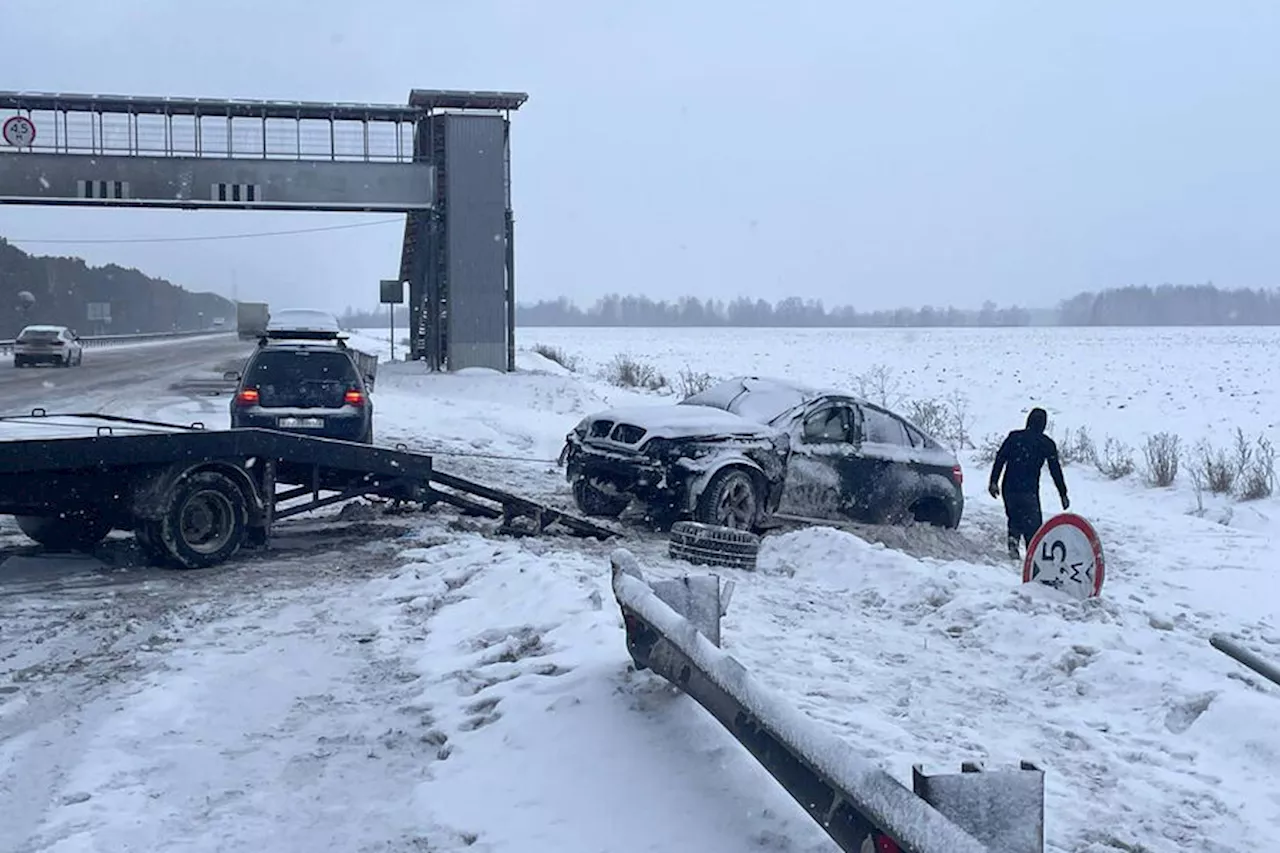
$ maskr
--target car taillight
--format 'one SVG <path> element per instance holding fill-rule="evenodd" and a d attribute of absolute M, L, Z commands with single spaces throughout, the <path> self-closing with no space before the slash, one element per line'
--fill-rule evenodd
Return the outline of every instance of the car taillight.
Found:
<path fill-rule="evenodd" d="M 257 389 L 242 389 L 236 396 L 235 400 L 238 405 L 245 406 L 257 405 L 261 397 Z"/>
<path fill-rule="evenodd" d="M 356 390 L 348 390 L 344 396 L 344 402 L 347 404 L 357 406 L 362 406 L 365 400 L 363 392 Z"/>
<path fill-rule="evenodd" d="M 957 486 L 963 486 L 963 474 L 961 466 L 957 465 L 952 468 L 952 474 L 953 480 Z"/>

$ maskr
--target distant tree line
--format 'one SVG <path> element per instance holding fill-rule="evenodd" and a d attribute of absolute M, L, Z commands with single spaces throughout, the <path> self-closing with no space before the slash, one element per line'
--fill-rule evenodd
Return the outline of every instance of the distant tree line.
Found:
<path fill-rule="evenodd" d="M 1083 293 L 1062 302 L 1058 309 L 1058 324 L 1074 326 L 1195 326 L 1280 325 L 1280 292 L 1248 289 L 1222 290 L 1212 285 L 1166 285 L 1155 287 L 1135 286 L 1106 290 L 1099 293 Z"/>
<path fill-rule="evenodd" d="M 777 302 L 740 298 L 727 302 L 686 297 L 674 301 L 655 301 L 645 296 L 605 296 L 584 310 L 566 298 L 517 306 L 518 326 L 624 326 L 647 327 L 694 326 L 771 327 L 892 327 L 899 328 L 1052 326 L 1280 325 L 1280 291 L 1238 289 L 1229 291 L 1206 285 L 1133 286 L 1078 294 L 1049 309 L 1029 309 L 1018 306 L 1001 307 L 989 301 L 976 310 L 930 307 L 861 312 L 848 305 L 825 309 L 821 301 L 790 297 Z"/>
<path fill-rule="evenodd" d="M 826 309 L 822 301 L 789 297 L 774 303 L 742 297 L 729 301 L 683 297 L 674 302 L 655 301 L 645 296 L 608 295 L 584 310 L 565 298 L 518 306 L 516 322 L 524 326 L 618 326 L 651 327 L 685 326 L 780 327 L 949 327 L 972 326 L 1026 326 L 1032 323 L 1032 312 L 1022 307 L 999 307 L 988 301 L 979 310 L 927 307 L 861 312 L 848 305 Z"/>
<path fill-rule="evenodd" d="M 214 293 L 194 293 L 162 279 L 149 277 L 136 270 L 113 265 L 92 268 L 79 258 L 32 256 L 0 238 L 0 339 L 13 338 L 26 324 L 63 324 L 83 334 L 121 334 L 195 330 L 208 327 L 220 316 L 230 325 L 235 323 L 235 304 Z M 109 303 L 110 323 L 89 320 L 90 303 Z"/>

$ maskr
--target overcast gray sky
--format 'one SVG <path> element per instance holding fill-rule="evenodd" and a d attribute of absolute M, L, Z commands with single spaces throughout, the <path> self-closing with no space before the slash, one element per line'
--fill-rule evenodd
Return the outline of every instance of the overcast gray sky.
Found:
<path fill-rule="evenodd" d="M 566 295 L 583 305 L 608 292 L 767 298 L 799 295 L 871 309 L 924 304 L 976 306 L 985 299 L 1043 307 L 1082 289 L 1169 281 L 1255 287 L 1275 286 L 1280 232 L 1280 169 L 1276 96 L 1280 86 L 1280 2 L 1177 0 L 864 3 L 853 0 L 645 0 L 337 2 L 333 0 L 4 0 L 0 86 L 11 90 L 402 103 L 410 87 L 527 90 L 531 99 L 513 120 L 513 170 L 521 302 Z M 362 221 L 346 215 L 94 210 L 0 207 L 0 233 L 36 253 L 80 254 L 93 263 L 115 262 L 229 296 L 234 279 L 241 298 L 336 309 L 376 302 L 376 281 L 396 274 L 402 228 L 395 224 L 308 235 L 191 243 L 51 245 L 35 239 L 100 239 L 246 233 Z"/>

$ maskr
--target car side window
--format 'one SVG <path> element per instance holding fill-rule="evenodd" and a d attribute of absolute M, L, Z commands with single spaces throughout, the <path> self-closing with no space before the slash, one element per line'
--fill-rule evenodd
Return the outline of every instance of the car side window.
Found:
<path fill-rule="evenodd" d="M 884 412 L 868 408 L 865 412 L 864 420 L 866 441 L 875 443 L 910 446 L 909 441 L 904 424 L 896 418 Z"/>
<path fill-rule="evenodd" d="M 805 443 L 849 443 L 852 434 L 851 427 L 853 420 L 851 410 L 844 406 L 829 406 L 808 414 L 803 424 L 803 439 Z"/>

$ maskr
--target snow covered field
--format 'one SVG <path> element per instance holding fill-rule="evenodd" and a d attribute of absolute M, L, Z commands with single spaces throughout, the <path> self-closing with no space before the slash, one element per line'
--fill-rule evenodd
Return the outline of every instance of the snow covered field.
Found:
<path fill-rule="evenodd" d="M 508 540 L 485 535 L 489 525 L 440 512 L 385 520 L 351 506 L 315 526 L 339 540 L 195 574 L 62 565 L 51 584 L 33 559 L 0 568 L 0 849 L 18 851 L 242 850 L 357 851 L 813 851 L 834 849 L 824 835 L 700 708 L 646 673 L 632 673 L 609 583 L 608 544 L 557 538 Z M 986 466 L 966 454 L 966 517 L 957 536 L 880 530 L 877 543 L 828 527 L 766 537 L 757 573 L 720 570 L 738 582 L 724 629 L 726 649 L 813 719 L 908 784 L 913 762 L 942 773 L 971 758 L 998 765 L 1029 759 L 1047 770 L 1047 850 L 1080 853 L 1270 850 L 1280 836 L 1278 689 L 1208 647 L 1208 634 L 1227 630 L 1272 659 L 1280 658 L 1275 558 L 1279 501 L 1212 500 L 1202 518 L 1187 482 L 1159 490 L 1068 466 L 1073 507 L 1098 526 L 1108 559 L 1103 598 L 1080 604 L 1020 583 L 1016 568 L 998 559 L 1003 515 L 985 492 Z M 973 402 L 974 434 L 1013 429 L 1037 402 L 1063 423 L 1138 444 L 1148 432 L 1174 430 L 1188 443 L 1236 428 L 1272 434 L 1277 392 L 1264 354 L 1280 342 L 1274 330 L 523 330 L 520 344 L 554 344 L 582 360 L 576 374 L 522 350 L 519 373 L 426 374 L 416 364 L 382 364 L 375 398 L 379 440 L 437 452 L 440 467 L 570 506 L 561 471 L 551 464 L 571 426 L 590 410 L 622 404 L 670 405 L 672 396 L 612 388 L 595 375 L 619 352 L 652 359 L 665 374 L 761 372 L 845 386 L 876 363 L 892 368 L 901 395 L 943 397 L 960 390 Z M 625 543 L 651 575 L 679 574 L 661 539 L 636 533 Z M 210 427 L 225 424 L 225 399 L 163 400 L 167 415 L 209 412 Z M 360 348 L 385 347 L 385 331 L 357 335 Z"/>

